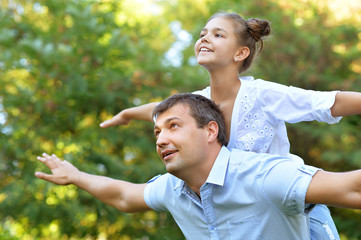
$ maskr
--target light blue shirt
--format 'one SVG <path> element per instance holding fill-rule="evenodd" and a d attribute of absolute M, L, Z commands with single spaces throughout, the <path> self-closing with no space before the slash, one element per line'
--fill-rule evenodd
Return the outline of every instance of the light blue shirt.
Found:
<path fill-rule="evenodd" d="M 310 239 L 310 235 L 305 200 L 306 192 L 313 175 L 320 169 L 304 165 L 300 167 L 290 159 L 274 155 L 255 153 L 234 149 L 230 151 L 224 146 L 220 152 L 205 183 L 200 190 L 201 199 L 180 179 L 168 173 L 154 178 L 148 182 L 144 192 L 144 199 L 148 206 L 157 211 L 169 211 L 187 239 L 199 240 L 204 239 L 245 239 L 250 240 L 257 239 Z"/>

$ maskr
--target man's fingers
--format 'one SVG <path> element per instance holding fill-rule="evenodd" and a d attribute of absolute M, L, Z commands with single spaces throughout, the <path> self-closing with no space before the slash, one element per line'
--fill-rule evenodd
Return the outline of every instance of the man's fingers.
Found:
<path fill-rule="evenodd" d="M 43 153 L 42 156 L 38 156 L 37 159 L 43 163 L 48 167 L 51 169 L 57 166 L 59 162 L 60 161 L 62 161 L 54 154 L 51 155 L 51 156 L 45 153 Z"/>
<path fill-rule="evenodd" d="M 38 156 L 37 159 L 43 163 L 51 170 L 52 174 L 47 174 L 39 171 L 35 172 L 35 176 L 40 179 L 41 179 L 60 185 L 65 185 L 70 183 L 69 177 L 76 174 L 77 169 L 73 165 L 66 161 L 65 160 L 63 161 L 54 154 L 50 155 L 43 153 L 42 156 Z"/>
<path fill-rule="evenodd" d="M 51 182 L 55 184 L 61 185 L 65 185 L 68 184 L 64 179 L 64 178 L 54 175 L 48 174 L 41 172 L 36 172 L 35 175 L 37 178 Z"/>
<path fill-rule="evenodd" d="M 41 158 L 41 156 L 36 157 L 38 158 L 37 159 L 43 162 L 44 162 L 51 159 L 52 157 L 45 153 L 43 153 Z"/>
<path fill-rule="evenodd" d="M 49 174 L 46 174 L 42 172 L 36 172 L 35 175 L 37 178 L 49 181 L 51 181 L 53 176 Z"/>

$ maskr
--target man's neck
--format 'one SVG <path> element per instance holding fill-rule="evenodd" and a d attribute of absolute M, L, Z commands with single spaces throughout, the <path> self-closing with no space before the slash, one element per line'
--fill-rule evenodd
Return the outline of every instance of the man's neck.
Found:
<path fill-rule="evenodd" d="M 208 150 L 207 150 L 209 154 L 208 156 L 208 160 L 204 162 L 205 163 L 196 168 L 191 169 L 188 173 L 178 177 L 184 181 L 199 197 L 200 195 L 200 190 L 201 188 L 205 183 L 210 173 L 215 162 L 222 147 L 218 144 L 212 148 Z"/>

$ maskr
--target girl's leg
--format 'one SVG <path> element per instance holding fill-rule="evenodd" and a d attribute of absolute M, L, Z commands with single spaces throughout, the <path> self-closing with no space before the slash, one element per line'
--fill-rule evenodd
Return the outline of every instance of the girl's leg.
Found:
<path fill-rule="evenodd" d="M 329 210 L 327 206 L 318 204 L 314 208 L 309 214 L 310 220 L 310 226 L 311 240 L 340 240 L 340 238 L 337 230 Z"/>

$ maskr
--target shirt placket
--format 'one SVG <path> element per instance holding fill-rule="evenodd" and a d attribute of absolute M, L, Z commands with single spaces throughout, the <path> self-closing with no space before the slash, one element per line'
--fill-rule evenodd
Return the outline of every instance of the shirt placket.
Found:
<path fill-rule="evenodd" d="M 201 187 L 200 191 L 201 197 L 202 207 L 208 226 L 209 233 L 212 240 L 216 240 L 220 239 L 217 228 L 216 218 L 213 207 L 212 202 L 212 193 L 213 185 L 211 184 L 206 183 L 205 185 Z"/>

